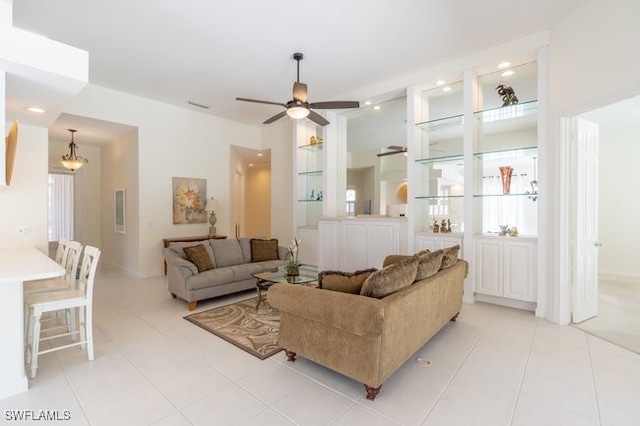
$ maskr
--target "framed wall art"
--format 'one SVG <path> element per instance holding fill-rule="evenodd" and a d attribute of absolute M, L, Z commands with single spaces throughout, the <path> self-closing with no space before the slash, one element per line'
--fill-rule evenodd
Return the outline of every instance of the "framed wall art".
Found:
<path fill-rule="evenodd" d="M 118 189 L 114 191 L 115 221 L 115 233 L 125 234 L 125 189 Z"/>
<path fill-rule="evenodd" d="M 206 185 L 206 179 L 176 177 L 172 177 L 172 184 L 173 216 L 173 224 L 181 224 L 206 223 L 208 219 L 206 209 L 207 192 Z"/>

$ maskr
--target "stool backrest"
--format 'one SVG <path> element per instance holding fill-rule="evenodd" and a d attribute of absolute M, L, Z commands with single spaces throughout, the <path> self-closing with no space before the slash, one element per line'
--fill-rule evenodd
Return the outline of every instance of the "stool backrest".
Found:
<path fill-rule="evenodd" d="M 87 299 L 91 303 L 96 272 L 101 252 L 98 248 L 89 245 L 85 246 L 83 259 L 80 270 L 80 275 L 78 283 L 79 285 L 79 289 L 84 291 Z"/>
<path fill-rule="evenodd" d="M 69 240 L 63 237 L 61 237 L 58 242 L 57 250 L 54 257 L 54 261 L 63 267 L 68 253 L 68 246 Z"/>

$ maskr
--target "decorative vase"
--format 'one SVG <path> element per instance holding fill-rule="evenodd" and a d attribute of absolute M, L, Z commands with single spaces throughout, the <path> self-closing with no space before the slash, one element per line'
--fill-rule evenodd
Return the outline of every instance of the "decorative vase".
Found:
<path fill-rule="evenodd" d="M 217 223 L 217 219 L 216 215 L 214 211 L 211 211 L 210 215 L 209 220 L 210 225 L 209 236 L 215 236 L 217 231 L 215 225 Z"/>
<path fill-rule="evenodd" d="M 287 265 L 286 272 L 287 275 L 290 276 L 299 276 L 299 269 L 298 265 Z"/>
<path fill-rule="evenodd" d="M 501 178 L 503 192 L 504 196 L 510 194 L 510 186 L 513 169 L 511 166 L 503 166 L 499 167 Z"/>

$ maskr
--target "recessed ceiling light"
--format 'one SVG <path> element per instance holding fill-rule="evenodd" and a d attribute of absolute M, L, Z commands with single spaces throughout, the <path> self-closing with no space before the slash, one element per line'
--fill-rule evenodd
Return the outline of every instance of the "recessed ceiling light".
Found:
<path fill-rule="evenodd" d="M 445 84 L 445 81 L 441 79 L 439 80 L 437 80 L 436 83 L 437 86 L 441 86 Z"/>
<path fill-rule="evenodd" d="M 499 69 L 503 69 L 507 68 L 511 66 L 511 63 L 506 61 L 505 61 L 501 63 L 496 67 Z"/>
<path fill-rule="evenodd" d="M 254 165 L 254 163 L 249 163 L 249 167 L 253 167 Z"/>
<path fill-rule="evenodd" d="M 35 113 L 37 113 L 42 114 L 46 112 L 43 108 L 32 106 L 28 107 L 27 106 L 28 111 Z"/>
<path fill-rule="evenodd" d="M 258 157 L 262 157 L 263 155 L 263 153 L 259 152 L 257 154 Z"/>
<path fill-rule="evenodd" d="M 381 106 L 380 105 L 376 105 L 372 108 L 375 110 L 380 110 L 381 108 Z"/>
<path fill-rule="evenodd" d="M 501 73 L 501 76 L 506 77 L 513 75 L 515 72 L 512 70 L 508 70 Z"/>
<path fill-rule="evenodd" d="M 442 88 L 443 92 L 447 92 L 452 90 L 453 89 L 449 86 L 446 86 Z"/>
<path fill-rule="evenodd" d="M 365 101 L 364 104 L 366 106 L 368 106 L 372 104 L 372 102 L 370 101 Z"/>

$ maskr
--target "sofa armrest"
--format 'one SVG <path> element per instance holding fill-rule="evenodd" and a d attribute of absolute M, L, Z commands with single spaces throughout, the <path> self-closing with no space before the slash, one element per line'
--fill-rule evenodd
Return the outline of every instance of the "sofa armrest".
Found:
<path fill-rule="evenodd" d="M 327 327 L 332 327 L 340 329 L 358 336 L 377 336 L 382 333 L 385 308 L 385 303 L 378 299 L 352 294 L 338 292 L 301 285 L 295 285 L 284 283 L 278 283 L 269 288 L 268 295 L 268 302 L 282 313 L 318 322 Z"/>
<path fill-rule="evenodd" d="M 196 265 L 189 261 L 184 259 L 175 252 L 169 248 L 163 248 L 163 255 L 167 263 L 168 268 L 171 266 L 180 268 L 181 267 L 185 268 L 191 272 L 190 276 L 191 275 L 196 275 L 198 272 Z"/>

